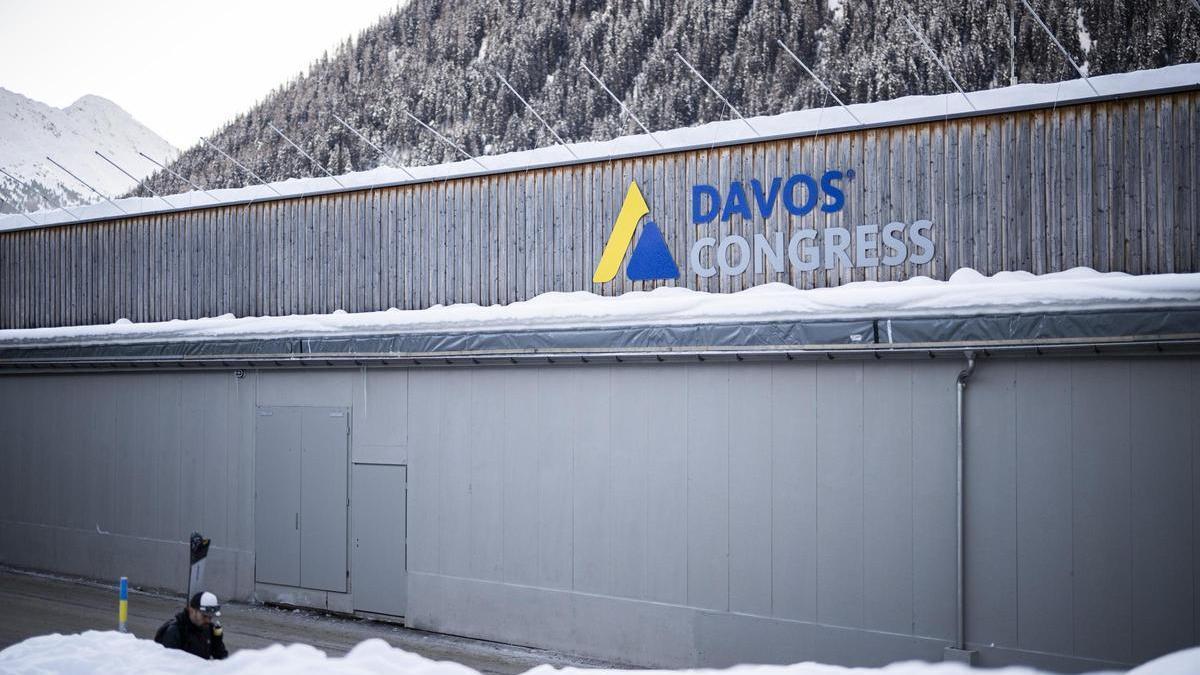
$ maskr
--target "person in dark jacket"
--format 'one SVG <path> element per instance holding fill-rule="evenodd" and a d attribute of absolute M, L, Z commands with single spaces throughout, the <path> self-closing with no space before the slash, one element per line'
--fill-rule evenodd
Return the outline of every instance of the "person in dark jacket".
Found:
<path fill-rule="evenodd" d="M 206 660 L 227 658 L 228 652 L 223 641 L 223 629 L 219 621 L 220 607 L 216 596 L 209 592 L 198 592 L 191 597 L 187 606 L 173 618 L 160 627 L 155 636 L 155 641 L 170 649 L 180 649 Z"/>

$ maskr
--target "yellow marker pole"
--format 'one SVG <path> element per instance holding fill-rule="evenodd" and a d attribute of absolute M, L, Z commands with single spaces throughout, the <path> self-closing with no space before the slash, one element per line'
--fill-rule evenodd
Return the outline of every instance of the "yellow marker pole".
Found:
<path fill-rule="evenodd" d="M 635 181 L 632 181 L 626 195 L 610 236 L 603 251 L 602 256 L 593 276 L 593 283 L 605 283 L 612 280 L 616 275 L 621 262 L 624 257 L 637 225 L 641 218 L 649 213 L 649 208 Z"/>
<path fill-rule="evenodd" d="M 128 603 L 128 584 L 127 577 L 120 577 L 119 596 L 118 631 L 122 633 L 127 633 Z"/>

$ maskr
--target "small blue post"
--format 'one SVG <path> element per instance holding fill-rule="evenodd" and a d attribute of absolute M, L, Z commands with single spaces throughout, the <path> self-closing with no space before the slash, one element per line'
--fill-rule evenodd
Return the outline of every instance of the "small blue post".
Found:
<path fill-rule="evenodd" d="M 118 631 L 122 633 L 127 633 L 128 601 L 128 584 L 127 577 L 120 577 L 119 594 Z"/>

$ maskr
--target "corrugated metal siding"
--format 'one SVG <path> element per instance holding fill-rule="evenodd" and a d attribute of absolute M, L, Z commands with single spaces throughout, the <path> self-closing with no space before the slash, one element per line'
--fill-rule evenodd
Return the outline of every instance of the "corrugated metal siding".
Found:
<path fill-rule="evenodd" d="M 1200 92 L 1186 93 L 866 130 L 663 155 L 124 219 L 92 224 L 0 233 L 0 328 L 193 318 L 231 313 L 240 316 L 425 307 L 456 302 L 509 303 L 547 291 L 585 290 L 610 295 L 667 284 L 725 293 L 777 280 L 807 289 L 866 279 L 944 278 L 961 266 L 988 273 L 1018 269 L 1041 273 L 1081 266 L 1143 274 L 1198 271 L 1200 194 L 1195 186 L 1200 167 Z M 700 278 L 687 266 L 688 248 L 698 237 L 739 234 L 752 241 L 755 233 L 902 221 L 908 224 L 923 217 L 933 221 L 937 255 L 929 264 L 753 274 Z M 792 217 L 779 207 L 771 217 L 696 225 L 691 223 L 690 186 L 821 171 L 854 168 L 857 178 L 843 183 L 847 198 L 843 211 Z M 591 275 L 631 179 L 638 182 L 684 276 L 677 281 L 591 283 Z"/>

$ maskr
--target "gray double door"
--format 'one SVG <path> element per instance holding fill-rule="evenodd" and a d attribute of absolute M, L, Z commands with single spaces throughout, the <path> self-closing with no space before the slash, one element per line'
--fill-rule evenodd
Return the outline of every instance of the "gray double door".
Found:
<path fill-rule="evenodd" d="M 256 428 L 255 500 L 256 579 L 260 582 L 346 593 L 349 573 L 347 544 L 348 508 L 347 452 L 348 446 L 348 411 L 342 408 L 296 407 L 259 407 Z"/>
<path fill-rule="evenodd" d="M 403 617 L 406 604 L 406 465 L 349 463 L 349 411 L 344 408 L 302 407 L 259 407 L 256 428 L 255 513 L 256 578 L 258 582 L 337 592 L 352 591 L 355 610 Z"/>

